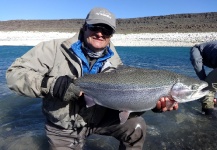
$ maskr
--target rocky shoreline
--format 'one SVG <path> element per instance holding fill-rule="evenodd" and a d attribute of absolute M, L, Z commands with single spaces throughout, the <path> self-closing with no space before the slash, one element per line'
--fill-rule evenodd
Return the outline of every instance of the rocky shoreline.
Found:
<path fill-rule="evenodd" d="M 111 40 L 116 46 L 184 46 L 182 47 L 188 46 L 192 46 L 195 44 L 208 41 L 217 40 L 217 32 L 212 32 L 184 33 L 180 33 L 176 32 L 178 33 L 149 33 L 127 34 L 114 34 Z M 0 31 L 0 45 L 3 46 L 7 46 L 11 45 L 18 46 L 34 46 L 43 41 L 46 41 L 54 39 L 63 38 L 67 38 L 71 37 L 76 33 L 53 32 L 49 32 L 19 31 Z"/>

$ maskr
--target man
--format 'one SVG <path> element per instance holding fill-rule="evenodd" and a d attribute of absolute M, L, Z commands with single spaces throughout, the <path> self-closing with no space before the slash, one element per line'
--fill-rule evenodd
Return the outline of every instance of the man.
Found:
<path fill-rule="evenodd" d="M 210 91 L 208 95 L 201 99 L 202 105 L 202 113 L 203 111 L 206 115 L 210 115 L 213 114 L 214 108 L 214 104 L 216 101 L 215 97 L 214 97 L 217 90 L 217 46 L 217 41 L 209 41 L 211 42 L 206 42 L 199 44 L 197 44 L 191 48 L 190 53 L 190 59 L 196 73 L 199 78 L 199 79 L 203 80 L 207 82 L 209 86 L 208 87 Z M 204 66 L 208 67 L 213 69 L 207 76 L 205 70 Z"/>
<path fill-rule="evenodd" d="M 132 114 L 124 124 L 120 124 L 119 115 L 119 111 L 106 108 L 98 105 L 86 109 L 86 104 L 88 102 L 80 88 L 74 85 L 73 81 L 81 77 L 85 74 L 94 74 L 115 69 L 118 65 L 122 65 L 122 62 L 110 40 L 116 29 L 116 20 L 114 15 L 106 9 L 102 8 L 93 8 L 86 17 L 85 22 L 80 32 L 70 39 L 62 39 L 45 42 L 40 43 L 14 62 L 7 71 L 6 76 L 8 85 L 10 89 L 18 93 L 26 96 L 43 98 L 43 105 L 42 109 L 47 121 L 45 125 L 46 133 L 51 149 L 82 149 L 86 137 L 93 134 L 109 135 L 114 137 L 120 141 L 119 149 L 142 149 L 146 133 L 146 127 L 145 122 L 139 113 Z M 173 104 L 175 102 L 166 97 L 162 97 L 158 102 L 155 109 L 152 111 L 164 111 L 178 109 L 178 104 L 176 104 L 170 108 L 166 108 L 166 102 L 170 100 Z"/>

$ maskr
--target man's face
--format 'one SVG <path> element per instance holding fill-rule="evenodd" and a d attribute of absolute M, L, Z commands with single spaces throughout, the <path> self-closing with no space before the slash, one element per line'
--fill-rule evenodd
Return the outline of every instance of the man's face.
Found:
<path fill-rule="evenodd" d="M 110 27 L 104 24 L 96 24 L 92 25 L 86 25 L 84 29 L 84 41 L 87 47 L 96 52 L 103 50 L 109 43 L 113 33 L 113 29 Z"/>

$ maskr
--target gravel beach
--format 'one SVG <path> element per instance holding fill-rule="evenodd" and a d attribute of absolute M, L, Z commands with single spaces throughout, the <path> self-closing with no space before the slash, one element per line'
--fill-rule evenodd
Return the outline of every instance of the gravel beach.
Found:
<path fill-rule="evenodd" d="M 217 39 L 217 32 L 203 32 L 199 33 L 150 33 L 128 34 L 114 34 L 111 40 L 116 46 L 193 46 L 194 44 L 208 41 L 215 40 Z M 0 45 L 3 46 L 3 45 L 7 46 L 11 45 L 22 46 L 34 46 L 43 41 L 46 41 L 54 39 L 63 38 L 68 38 L 74 35 L 75 33 L 52 32 L 38 32 L 28 31 L 30 32 L 22 31 L 0 31 Z"/>

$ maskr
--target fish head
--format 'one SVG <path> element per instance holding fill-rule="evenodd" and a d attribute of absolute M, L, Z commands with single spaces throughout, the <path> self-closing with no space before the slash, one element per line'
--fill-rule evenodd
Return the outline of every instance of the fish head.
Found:
<path fill-rule="evenodd" d="M 208 83 L 204 81 L 201 81 L 201 80 L 188 77 L 184 78 L 182 76 L 181 80 L 177 80 L 179 81 L 173 85 L 171 90 L 170 94 L 174 100 L 180 103 L 183 103 L 200 99 L 201 98 L 208 94 L 209 91 L 205 88 L 208 87 Z"/>

